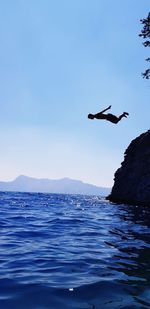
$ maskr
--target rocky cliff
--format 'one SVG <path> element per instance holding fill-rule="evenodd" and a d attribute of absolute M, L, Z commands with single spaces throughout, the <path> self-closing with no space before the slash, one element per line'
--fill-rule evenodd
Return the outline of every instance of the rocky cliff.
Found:
<path fill-rule="evenodd" d="M 121 164 L 121 167 L 116 171 L 114 179 L 114 185 L 111 194 L 106 198 L 113 202 L 120 203 L 125 203 L 135 205 L 150 206 L 150 130 L 146 131 L 148 132 L 142 134 L 131 142 L 129 146 L 125 152 L 125 156 L 124 160 Z"/>

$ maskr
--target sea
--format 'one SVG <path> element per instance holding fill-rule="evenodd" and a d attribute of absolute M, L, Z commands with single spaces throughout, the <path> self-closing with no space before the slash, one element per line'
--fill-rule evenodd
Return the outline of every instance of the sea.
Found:
<path fill-rule="evenodd" d="M 0 192 L 0 309 L 111 309 L 115 308 L 150 309 L 150 209 L 141 207 L 125 205 L 118 205 L 111 203 L 101 196 L 68 195 L 58 194 Z"/>

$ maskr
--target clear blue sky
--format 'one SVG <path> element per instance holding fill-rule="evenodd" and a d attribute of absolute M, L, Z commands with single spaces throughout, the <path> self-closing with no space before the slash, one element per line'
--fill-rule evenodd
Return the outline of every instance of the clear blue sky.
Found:
<path fill-rule="evenodd" d="M 113 175 L 123 159 L 123 154 L 130 141 L 141 133 L 149 129 L 149 116 L 150 112 L 149 97 L 149 82 L 142 79 L 141 72 L 146 68 L 145 58 L 149 56 L 148 50 L 142 46 L 142 40 L 137 36 L 141 28 L 140 19 L 146 17 L 150 9 L 149 0 L 57 0 L 8 0 L 0 2 L 0 38 L 1 42 L 0 57 L 0 141 L 1 148 L 0 165 L 0 180 L 10 180 L 21 174 L 41 178 L 59 178 L 68 177 L 103 186 L 111 186 L 113 182 Z M 87 114 L 91 112 L 95 113 L 111 104 L 113 113 L 118 115 L 127 110 L 130 114 L 129 119 L 123 119 L 117 126 L 105 121 L 91 121 L 87 119 Z"/>

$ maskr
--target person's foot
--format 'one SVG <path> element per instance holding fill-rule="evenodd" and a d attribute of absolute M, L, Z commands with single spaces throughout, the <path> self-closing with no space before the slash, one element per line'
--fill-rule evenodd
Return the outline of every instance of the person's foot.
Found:
<path fill-rule="evenodd" d="M 128 112 L 124 112 L 123 114 L 125 118 L 126 116 L 126 119 L 129 114 Z"/>

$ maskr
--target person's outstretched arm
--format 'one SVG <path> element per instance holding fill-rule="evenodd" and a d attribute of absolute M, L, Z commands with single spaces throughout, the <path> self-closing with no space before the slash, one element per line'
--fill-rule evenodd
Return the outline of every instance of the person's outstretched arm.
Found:
<path fill-rule="evenodd" d="M 109 107 L 101 111 L 100 113 L 103 113 L 111 108 L 111 104 Z"/>

